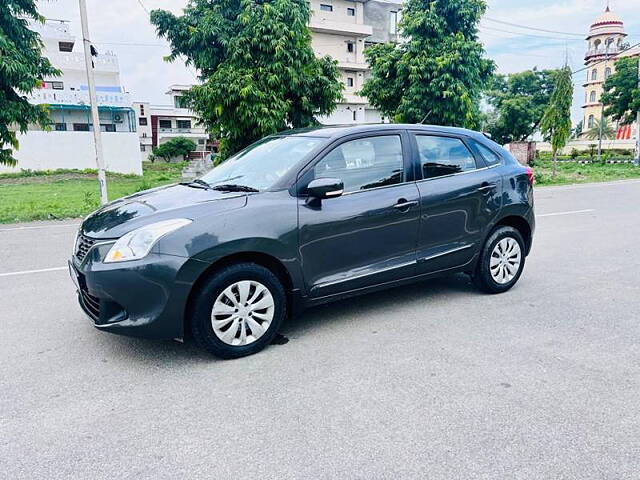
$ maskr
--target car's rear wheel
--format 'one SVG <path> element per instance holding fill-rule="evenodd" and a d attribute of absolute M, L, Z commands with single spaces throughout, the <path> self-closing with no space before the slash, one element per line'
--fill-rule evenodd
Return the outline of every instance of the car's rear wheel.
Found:
<path fill-rule="evenodd" d="M 258 352 L 272 341 L 286 315 L 286 298 L 284 289 L 280 281 L 268 268 L 252 263 L 242 263 L 226 267 L 211 275 L 201 287 L 195 296 L 191 311 L 191 332 L 195 340 L 199 345 L 220 358 L 237 358 Z"/>
<path fill-rule="evenodd" d="M 501 293 L 507 291 L 515 285 L 521 276 L 525 263 L 525 244 L 522 236 L 517 229 L 507 226 L 498 226 L 490 235 L 482 249 L 475 271 L 472 276 L 474 282 L 479 289 L 488 293 Z"/>

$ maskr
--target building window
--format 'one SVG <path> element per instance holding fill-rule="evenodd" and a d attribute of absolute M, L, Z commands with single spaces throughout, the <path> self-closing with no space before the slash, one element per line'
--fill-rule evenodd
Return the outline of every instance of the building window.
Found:
<path fill-rule="evenodd" d="M 67 127 L 66 123 L 55 123 L 54 127 L 55 131 L 67 131 Z"/>
<path fill-rule="evenodd" d="M 354 43 L 350 41 L 349 41 L 346 43 L 347 47 L 347 52 L 349 53 L 353 53 L 355 48 Z"/>
<path fill-rule="evenodd" d="M 202 138 L 201 138 L 199 139 L 198 140 L 198 144 L 203 145 L 205 144 L 206 140 Z"/>
<path fill-rule="evenodd" d="M 357 112 L 354 110 L 352 113 L 353 117 L 353 121 L 356 121 L 357 119 Z"/>
<path fill-rule="evenodd" d="M 145 115 L 144 105 L 140 105 L 140 115 L 143 116 Z"/>
<path fill-rule="evenodd" d="M 595 118 L 593 114 L 588 117 L 588 127 L 590 128 L 594 128 L 595 124 Z"/>
<path fill-rule="evenodd" d="M 172 124 L 171 120 L 159 120 L 159 127 L 162 129 L 170 129 L 172 128 Z"/>
<path fill-rule="evenodd" d="M 332 5 L 326 4 L 320 4 L 320 10 L 323 11 L 332 12 L 333 10 L 333 9 Z"/>
<path fill-rule="evenodd" d="M 86 132 L 90 131 L 89 124 L 85 123 L 74 123 L 73 126 L 73 131 L 81 131 Z"/>
<path fill-rule="evenodd" d="M 597 80 L 598 74 L 597 69 L 593 69 L 591 76 L 591 79 L 592 81 Z"/>
<path fill-rule="evenodd" d="M 139 120 L 139 125 L 142 126 L 147 126 L 148 124 L 147 118 L 140 117 Z"/>
<path fill-rule="evenodd" d="M 392 12 L 389 12 L 389 19 L 390 23 L 389 28 L 389 33 L 394 35 L 397 34 L 398 16 L 398 12 L 394 11 L 390 11 Z"/>
<path fill-rule="evenodd" d="M 52 81 L 54 82 L 50 82 L 51 86 L 52 89 L 57 90 L 63 90 L 64 88 L 64 83 L 60 81 Z"/>
<path fill-rule="evenodd" d="M 177 120 L 177 128 L 182 129 L 190 129 L 191 127 L 191 121 L 189 120 Z"/>
<path fill-rule="evenodd" d="M 174 99 L 174 104 L 175 108 L 188 108 L 188 103 L 186 99 L 182 96 L 175 96 Z"/>
<path fill-rule="evenodd" d="M 590 95 L 590 100 L 589 98 L 590 103 L 595 103 L 596 101 L 596 91 L 592 91 Z"/>
<path fill-rule="evenodd" d="M 102 124 L 101 123 L 100 128 L 102 132 L 116 132 L 116 126 L 113 124 Z"/>
<path fill-rule="evenodd" d="M 146 150 L 146 149 L 145 145 L 141 144 L 140 146 L 140 150 L 141 152 L 145 152 Z"/>
<path fill-rule="evenodd" d="M 347 77 L 346 82 L 347 87 L 353 87 L 354 85 L 354 78 L 352 77 Z"/>
<path fill-rule="evenodd" d="M 607 67 L 605 70 L 605 80 L 608 79 L 612 72 L 612 71 L 610 67 Z"/>
<path fill-rule="evenodd" d="M 351 17 L 355 16 L 356 12 L 355 8 L 346 8 L 347 16 L 351 16 Z"/>
<path fill-rule="evenodd" d="M 74 43 L 72 42 L 59 42 L 59 51 L 62 52 L 72 52 L 73 50 Z"/>

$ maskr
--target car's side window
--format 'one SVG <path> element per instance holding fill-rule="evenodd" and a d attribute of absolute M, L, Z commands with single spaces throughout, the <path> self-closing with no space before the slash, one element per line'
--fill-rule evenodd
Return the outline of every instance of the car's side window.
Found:
<path fill-rule="evenodd" d="M 451 137 L 443 137 L 427 135 L 416 135 L 416 139 L 418 148 L 422 173 L 424 179 L 433 178 L 477 169 L 476 161 L 472 154 L 466 146 L 460 139 Z"/>
<path fill-rule="evenodd" d="M 365 190 L 388 185 L 403 183 L 403 156 L 401 139 L 399 135 L 385 135 L 358 139 L 345 142 L 335 148 L 314 166 L 314 178 L 339 178 L 344 182 L 344 192 L 351 192 Z"/>
<path fill-rule="evenodd" d="M 501 158 L 495 153 L 487 147 L 478 142 L 474 141 L 473 140 L 473 144 L 487 164 L 489 166 L 497 165 L 501 163 Z"/>

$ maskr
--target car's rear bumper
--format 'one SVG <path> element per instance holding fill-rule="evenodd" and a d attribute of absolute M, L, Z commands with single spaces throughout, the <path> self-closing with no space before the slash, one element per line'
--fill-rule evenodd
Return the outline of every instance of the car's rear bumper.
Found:
<path fill-rule="evenodd" d="M 191 280 L 180 280 L 180 273 L 188 263 L 193 262 L 185 258 L 171 255 L 151 254 L 142 260 L 110 265 L 91 261 L 80 263 L 74 258 L 69 261 L 70 273 L 76 284 L 80 306 L 92 321 L 96 328 L 118 334 L 149 338 L 174 338 L 183 336 L 185 306 L 193 284 Z"/>

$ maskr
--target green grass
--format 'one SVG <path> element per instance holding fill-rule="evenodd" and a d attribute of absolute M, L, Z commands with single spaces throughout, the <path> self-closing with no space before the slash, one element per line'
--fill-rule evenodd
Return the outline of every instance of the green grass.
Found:
<path fill-rule="evenodd" d="M 27 171 L 11 174 L 0 174 L 0 223 L 7 223 L 82 217 L 99 207 L 99 193 L 96 172 L 91 170 L 58 170 L 46 172 L 35 172 Z M 111 200 L 143 190 L 180 181 L 184 163 L 171 163 L 157 162 L 153 164 L 145 163 L 143 176 L 112 174 L 107 174 L 109 200 Z"/>
<path fill-rule="evenodd" d="M 46 172 L 36 172 L 26 171 L 14 174 L 0 174 L 0 223 L 7 223 L 82 217 L 99 207 L 99 195 L 96 171 L 57 170 Z M 625 179 L 640 178 L 640 167 L 636 167 L 631 164 L 580 164 L 573 162 L 560 162 L 558 166 L 558 177 L 551 179 L 552 162 L 548 160 L 537 160 L 534 169 L 537 186 L 609 181 Z M 157 162 L 153 164 L 145 163 L 143 176 L 108 174 L 109 199 L 114 199 L 157 186 L 180 181 L 183 163 L 169 164 L 162 162 Z"/>
<path fill-rule="evenodd" d="M 552 185 L 559 185 L 581 183 L 600 182 L 629 179 L 640 178 L 640 167 L 637 167 L 630 163 L 620 164 L 602 164 L 598 163 L 588 164 L 579 164 L 575 162 L 558 162 L 558 175 L 554 180 L 552 177 L 552 162 L 545 160 L 537 160 L 533 168 L 537 186 Z"/>

